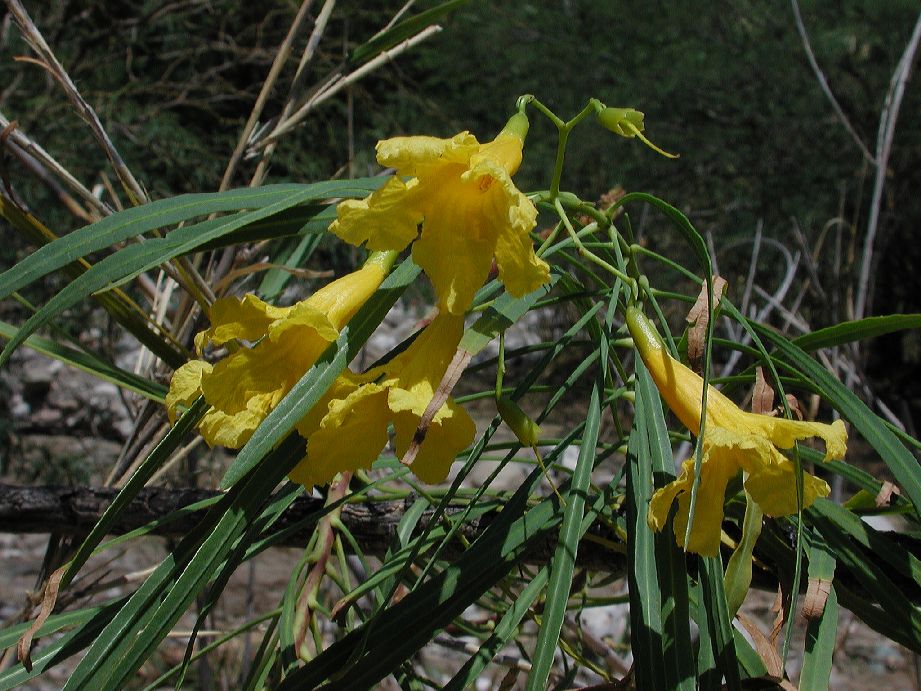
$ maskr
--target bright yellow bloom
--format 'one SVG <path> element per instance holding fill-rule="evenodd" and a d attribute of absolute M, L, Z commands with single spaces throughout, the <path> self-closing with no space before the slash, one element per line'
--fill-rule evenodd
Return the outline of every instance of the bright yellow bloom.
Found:
<path fill-rule="evenodd" d="M 298 426 L 299 433 L 309 438 L 307 455 L 290 475 L 291 479 L 308 487 L 328 482 L 338 471 L 369 468 L 387 442 L 389 423 L 394 425 L 396 454 L 403 456 L 413 440 L 421 417 L 432 398 L 454 354 L 463 331 L 463 318 L 455 315 L 440 315 L 406 349 L 389 362 L 362 375 L 346 375 L 338 380 L 321 413 L 307 416 Z M 428 429 L 411 469 L 424 482 L 437 483 L 445 478 L 456 455 L 470 444 L 476 432 L 475 425 L 467 413 L 449 398 L 437 413 Z"/>
<path fill-rule="evenodd" d="M 741 470 L 746 472 L 745 489 L 766 515 L 777 517 L 797 512 L 795 465 L 777 449 L 791 448 L 797 440 L 819 437 L 826 443 L 825 460 L 842 459 L 846 451 L 847 434 L 843 421 L 837 420 L 832 424 L 798 421 L 744 412 L 717 389 L 708 387 L 701 476 L 690 542 L 684 546 L 694 474 L 694 459 L 685 460 L 678 479 L 655 492 L 650 503 L 647 520 L 652 530 L 662 530 L 672 504 L 677 497 L 678 507 L 674 528 L 677 542 L 689 551 L 709 556 L 716 555 L 719 549 L 725 490 L 729 481 Z M 654 327 L 635 306 L 627 309 L 626 321 L 635 345 L 667 405 L 693 434 L 699 434 L 703 379 L 669 355 Z M 825 481 L 808 474 L 803 475 L 803 507 L 811 505 L 816 497 L 828 496 L 829 488 Z"/>
<path fill-rule="evenodd" d="M 177 404 L 189 405 L 202 393 L 210 407 L 200 423 L 200 431 L 208 444 L 239 448 L 245 444 L 262 421 L 290 390 L 338 335 L 339 331 L 377 289 L 393 262 L 396 253 L 380 253 L 371 257 L 363 268 L 327 285 L 302 302 L 283 308 L 272 306 L 253 296 L 223 298 L 213 303 L 211 311 L 211 327 L 196 337 L 196 346 L 200 351 L 208 344 L 218 345 L 231 344 L 235 347 L 228 356 L 213 365 L 200 360 L 189 361 L 174 373 L 165 403 L 171 420 L 175 421 Z"/>
<path fill-rule="evenodd" d="M 329 229 L 347 242 L 358 245 L 365 241 L 369 250 L 401 250 L 413 241 L 413 259 L 431 277 L 442 313 L 463 314 L 469 306 L 477 289 L 486 281 L 494 256 L 501 279 L 510 293 L 521 297 L 549 281 L 549 265 L 536 257 L 529 234 L 536 224 L 537 211 L 533 203 L 514 186 L 511 177 L 520 166 L 527 119 L 517 114 L 492 142 L 481 144 L 467 131 L 448 139 L 420 136 L 398 137 L 378 142 L 377 159 L 382 165 L 396 168 L 397 175 L 364 200 L 345 200 L 338 205 L 338 218 Z"/>

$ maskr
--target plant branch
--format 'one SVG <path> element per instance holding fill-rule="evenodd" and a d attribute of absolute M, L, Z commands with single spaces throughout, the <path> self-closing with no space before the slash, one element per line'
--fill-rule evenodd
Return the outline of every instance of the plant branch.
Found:
<path fill-rule="evenodd" d="M 92 528 L 118 492 L 116 488 L 93 487 L 31 487 L 0 484 L 0 531 L 17 534 L 34 533 L 84 534 Z M 368 555 L 383 556 L 391 545 L 402 517 L 417 499 L 412 494 L 407 499 L 344 504 L 340 519 Z M 134 530 L 199 501 L 219 496 L 220 492 L 202 489 L 175 489 L 160 487 L 147 487 L 130 503 L 112 525 L 111 533 L 118 535 Z M 623 553 L 610 550 L 600 542 L 618 539 L 603 528 L 591 530 L 580 546 L 578 556 L 580 566 L 605 571 L 616 571 L 625 567 Z M 273 526 L 273 530 L 282 531 L 324 509 L 325 499 L 318 497 L 299 497 Z M 187 534 L 205 514 L 207 509 L 186 513 L 172 522 L 160 524 L 152 531 L 151 535 L 179 537 Z M 535 563 L 548 563 L 556 546 L 554 536 L 534 540 L 526 560 Z M 286 535 L 276 546 L 305 546 L 318 525 L 315 520 Z M 497 510 L 462 526 L 459 531 L 468 542 L 475 540 L 499 514 Z M 449 559 L 458 555 L 464 548 L 456 541 L 441 556 Z M 431 509 L 424 513 L 418 525 L 420 531 L 429 523 L 435 510 Z M 464 507 L 452 507 L 447 512 L 460 512 Z"/>
<path fill-rule="evenodd" d="M 860 150 L 865 159 L 872 165 L 876 165 L 876 160 L 850 122 L 833 93 L 827 80 L 819 65 L 812 49 L 808 34 L 804 25 L 797 0 L 791 0 L 792 7 L 797 30 L 802 40 L 805 51 L 811 67 L 822 90 L 830 102 L 837 116 Z"/>
<path fill-rule="evenodd" d="M 41 64 L 60 84 L 79 115 L 86 121 L 134 204 L 146 203 L 148 199 L 146 194 L 127 166 L 103 127 L 98 115 L 82 96 L 70 77 L 58 60 L 19 0 L 6 0 L 7 7 L 26 41 L 39 56 Z"/>

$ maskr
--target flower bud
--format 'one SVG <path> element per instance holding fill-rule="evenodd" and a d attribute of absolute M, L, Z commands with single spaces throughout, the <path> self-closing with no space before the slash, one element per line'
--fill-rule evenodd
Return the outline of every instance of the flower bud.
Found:
<path fill-rule="evenodd" d="M 524 413 L 515 401 L 504 395 L 497 400 L 498 412 L 503 420 L 515 434 L 518 439 L 524 446 L 533 447 L 537 445 L 541 431 L 540 427 Z"/>
<path fill-rule="evenodd" d="M 513 135 L 523 142 L 525 141 L 529 128 L 529 121 L 527 117 L 522 111 L 512 116 L 505 125 L 500 134 L 504 134 Z"/>
<path fill-rule="evenodd" d="M 651 149 L 669 158 L 677 158 L 677 155 L 669 153 L 654 144 L 642 133 L 644 129 L 644 113 L 631 108 L 622 108 L 606 107 L 597 111 L 597 117 L 600 124 L 610 131 L 627 138 L 638 138 Z"/>
<path fill-rule="evenodd" d="M 636 133 L 644 131 L 644 113 L 630 108 L 624 108 L 606 107 L 596 114 L 601 125 L 607 129 L 621 136 L 629 138 L 636 136 Z"/>

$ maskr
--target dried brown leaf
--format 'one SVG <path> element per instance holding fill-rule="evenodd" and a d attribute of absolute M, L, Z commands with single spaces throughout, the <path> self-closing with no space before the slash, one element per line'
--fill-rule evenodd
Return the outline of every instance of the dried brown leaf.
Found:
<path fill-rule="evenodd" d="M 743 613 L 739 613 L 735 616 L 751 638 L 755 649 L 765 666 L 768 675 L 774 679 L 782 679 L 784 675 L 783 664 L 780 656 L 776 648 L 776 638 L 766 635 L 756 623 Z"/>
<path fill-rule="evenodd" d="M 61 580 L 66 569 L 66 564 L 53 572 L 46 583 L 39 613 L 29 628 L 18 641 L 17 650 L 18 658 L 27 671 L 31 672 L 32 668 L 31 651 L 34 636 L 51 614 L 56 603 Z"/>
<path fill-rule="evenodd" d="M 787 404 L 790 410 L 796 418 L 801 421 L 805 419 L 805 413 L 797 397 L 792 394 L 786 394 L 785 399 L 786 397 Z"/>
<path fill-rule="evenodd" d="M 756 375 L 752 397 L 752 412 L 757 414 L 768 415 L 773 415 L 774 390 L 768 383 L 764 375 L 763 369 L 760 366 L 756 368 Z"/>
<path fill-rule="evenodd" d="M 811 578 L 808 583 L 807 590 L 804 600 L 802 612 L 803 616 L 807 619 L 816 619 L 822 615 L 831 587 L 831 579 Z"/>
<path fill-rule="evenodd" d="M 900 488 L 892 482 L 884 481 L 876 497 L 875 502 L 877 508 L 882 508 L 890 505 L 892 500 L 892 495 L 900 495 Z"/>
<path fill-rule="evenodd" d="M 704 351 L 707 327 L 709 319 L 707 287 L 705 282 L 701 288 L 698 298 L 686 317 L 686 321 L 691 325 L 688 332 L 688 357 L 693 369 L 699 370 Z M 718 304 L 727 285 L 726 280 L 718 276 L 713 276 L 713 303 L 714 309 Z"/>

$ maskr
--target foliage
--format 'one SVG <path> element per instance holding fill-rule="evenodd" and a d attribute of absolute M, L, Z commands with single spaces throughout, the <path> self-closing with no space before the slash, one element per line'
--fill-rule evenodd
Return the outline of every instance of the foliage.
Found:
<path fill-rule="evenodd" d="M 803 688 L 827 687 L 841 607 L 881 634 L 921 654 L 918 440 L 882 416 L 816 359 L 854 368 L 846 347 L 867 338 L 917 329 L 921 316 L 901 314 L 846 321 L 794 337 L 769 326 L 754 265 L 737 293 L 721 298 L 714 292 L 714 254 L 697 218 L 710 230 L 800 215 L 804 226 L 837 213 L 837 181 L 855 185 L 853 160 L 824 166 L 849 140 L 820 112 L 825 102 L 780 80 L 752 81 L 751 62 L 806 81 L 781 18 L 743 3 L 730 10 L 654 12 L 644 3 L 498 4 L 498 20 L 485 21 L 485 4 L 449 2 L 416 8 L 384 28 L 393 11 L 339 8 L 310 67 L 315 95 L 330 69 L 349 73 L 443 20 L 451 30 L 427 48 L 415 46 L 409 68 L 390 67 L 270 144 L 256 127 L 241 143 L 273 170 L 241 164 L 230 179 L 251 185 L 213 191 L 241 131 L 295 8 L 191 4 L 116 6 L 104 18 L 103 5 L 44 7 L 35 20 L 63 28 L 46 36 L 141 178 L 153 202 L 109 192 L 111 206 L 68 234 L 64 213 L 45 213 L 41 200 L 64 199 L 55 186 L 47 198 L 24 185 L 33 214 L 4 189 L 1 210 L 11 229 L 41 246 L 0 275 L 0 299 L 57 276 L 61 287 L 16 327 L 2 322 L 0 366 L 23 344 L 147 398 L 127 448 L 133 457 L 113 477 L 122 489 L 92 531 L 49 560 L 40 614 L 0 631 L 4 648 L 19 645 L 19 660 L 0 673 L 0 689 L 20 685 L 78 656 L 65 689 L 185 686 L 193 663 L 258 631 L 262 638 L 237 678 L 239 688 L 369 688 L 391 675 L 403 688 L 467 688 L 500 663 L 535 689 L 631 678 L 639 688 L 733 688 L 782 681 L 801 603 L 810 621 L 799 678 Z M 326 505 L 284 528 L 281 518 L 305 490 L 285 478 L 309 457 L 316 428 L 302 424 L 312 412 L 342 411 L 355 391 L 393 384 L 388 366 L 417 356 L 412 335 L 391 347 L 374 367 L 348 372 L 392 307 L 417 287 L 425 270 L 442 310 L 468 315 L 454 361 L 424 378 L 425 412 L 413 409 L 416 433 L 374 459 L 373 468 L 343 472 L 321 493 Z M 167 422 L 163 382 L 213 340 L 195 367 L 255 361 L 289 320 L 310 310 L 311 356 L 256 364 L 285 375 L 222 471 L 221 494 L 106 542 L 109 531 L 152 477 L 195 478 L 172 465 L 196 451 L 196 428 L 223 413 L 201 384 L 166 394 L 176 424 Z M 818 397 L 812 417 L 844 419 L 874 464 L 901 489 L 891 493 L 855 454 L 833 461 L 808 445 L 773 437 L 760 463 L 780 462 L 795 480 L 777 488 L 794 508 L 758 508 L 742 473 L 730 472 L 716 554 L 695 554 L 689 546 L 715 424 L 730 418 L 770 427 L 720 396 L 718 421 L 713 384 L 738 401 L 754 386 L 756 410 L 791 417 L 805 408 L 787 394 Z M 247 291 L 274 298 L 322 251 L 320 241 L 334 220 L 346 240 L 385 243 L 373 234 L 383 227 L 413 253 L 345 311 L 346 291 L 280 309 L 259 300 L 224 298 Z M 914 13 L 895 2 L 887 11 L 851 3 L 816 45 L 855 68 L 843 92 L 846 106 L 892 67 L 876 53 L 906 42 L 894 18 Z M 299 564 L 273 605 L 205 644 L 203 632 L 239 568 L 304 528 L 314 529 Z M 407 467 L 464 369 L 473 361 L 455 400 L 488 411 L 471 446 L 458 455 L 449 486 L 422 485 Z M 154 533 L 195 507 L 204 513 L 150 572 L 106 602 L 93 597 L 89 561 Z M 136 371 L 129 372 L 82 344 L 36 333 L 92 299 L 145 349 Z M 334 177 L 353 146 L 358 173 L 373 136 L 467 128 L 497 132 L 512 112 L 509 82 L 539 93 L 518 98 L 511 138 L 398 139 L 378 150 L 404 177 Z M 63 127 L 44 141 L 68 154 L 78 178 L 129 184 L 94 145 Z M 342 518 L 344 507 L 361 503 L 372 511 L 390 501 L 402 502 L 401 518 L 385 544 L 371 544 Z M 649 521 L 648 504 L 676 479 L 672 444 L 684 446 L 689 515 Z M 781 591 L 783 616 L 773 637 L 735 615 L 752 586 Z M 620 641 L 600 642 L 582 628 L 581 615 L 617 600 L 629 606 L 629 627 Z M 49 118 L 73 118 L 54 80 L 24 102 L 23 129 L 35 134 Z M 306 100 L 290 59 L 263 115 L 277 126 Z M 478 263 L 498 262 L 500 274 L 456 292 L 463 241 L 485 243 Z M 548 312 L 564 324 L 556 335 L 523 347 L 506 347 L 506 333 Z M 662 368 L 653 367 L 630 319 L 643 305 L 661 333 Z M 468 57 L 494 54 L 514 36 L 504 73 L 472 68 Z M 854 26 L 865 21 L 894 28 L 845 51 Z M 193 622 L 181 660 L 163 656 L 171 631 Z M 432 667 L 425 655 L 447 641 L 463 648 L 450 666 Z M 710 66 L 702 35 L 731 54 L 746 45 L 745 58 Z M 586 93 L 646 111 L 617 110 L 633 129 L 597 120 L 612 111 Z M 687 362 L 693 397 L 663 373 L 675 359 Z M 452 233 L 434 262 L 416 248 L 446 227 Z M 85 51 L 124 49 L 125 59 L 96 66 Z M 642 146 L 644 125 L 653 141 L 683 156 L 675 163 Z M 772 280 L 783 269 L 792 283 L 801 267 L 781 262 L 761 267 Z M 579 79 L 557 66 L 568 50 L 579 52 Z M 358 239 L 343 230 L 346 212 L 369 227 Z M 695 323 L 671 326 L 698 292 Z M 899 531 L 877 530 L 862 518 L 899 518 Z M 228 304 L 236 310 L 230 336 L 215 337 Z M 624 180 L 644 192 L 595 196 Z M 735 91 L 733 99 L 710 99 L 718 79 Z M 337 249 L 337 270 L 365 251 Z M 518 486 L 502 487 L 496 478 L 522 468 Z M 810 182 L 784 174 L 791 166 L 817 172 Z M 776 428 L 824 430 L 825 425 L 785 422 Z M 792 321 L 811 314 L 799 302 L 785 313 Z M 850 190 L 844 196 L 855 211 L 867 202 Z M 358 449 L 365 440 L 341 438 L 339 448 Z M 860 128 L 874 126 L 869 111 L 854 117 Z M 633 672 L 627 670 L 617 644 L 629 650 Z M 731 237 L 715 236 L 716 251 L 730 246 Z M 686 199 L 688 214 L 662 198 Z M 525 167 L 512 183 L 524 142 Z M 905 151 L 921 142 L 910 128 Z M 350 394 L 333 395 L 350 375 Z M 189 41 L 197 33 L 222 40 Z"/>

